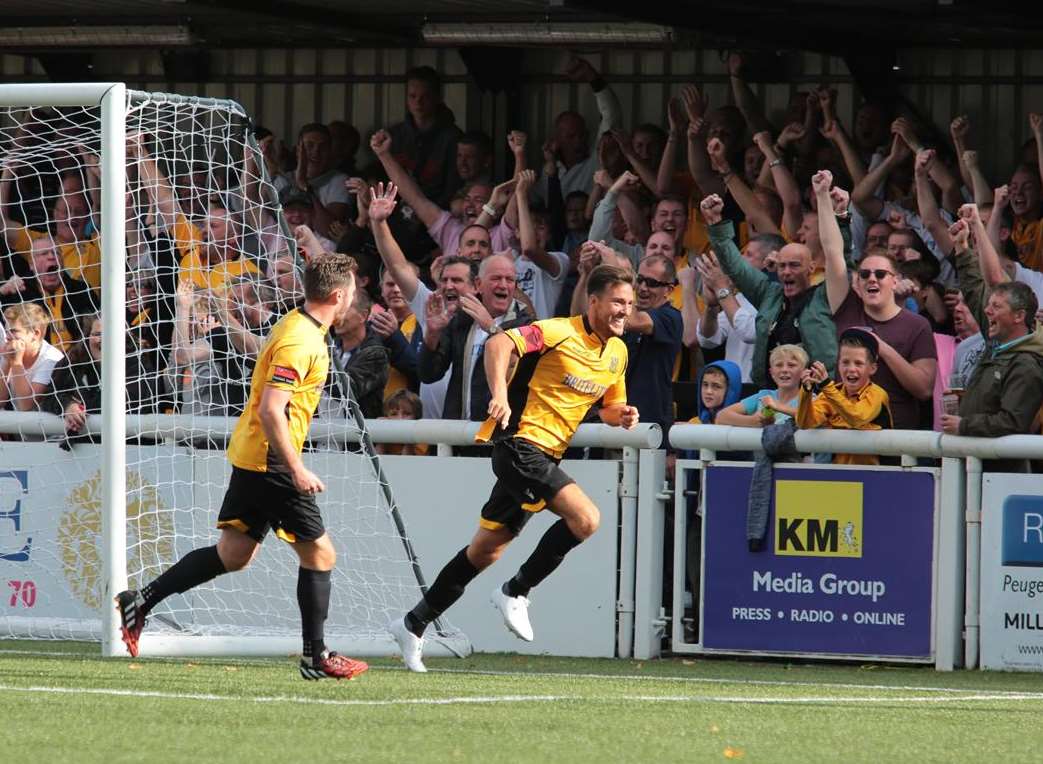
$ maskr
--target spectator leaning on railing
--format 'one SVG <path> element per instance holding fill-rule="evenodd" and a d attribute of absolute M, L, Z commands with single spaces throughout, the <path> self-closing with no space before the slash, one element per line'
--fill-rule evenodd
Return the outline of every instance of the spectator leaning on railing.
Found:
<path fill-rule="evenodd" d="M 947 414 L 942 417 L 943 430 L 950 434 L 981 437 L 995 437 L 1029 432 L 1043 401 L 1043 326 L 1036 326 L 1037 299 L 1029 286 L 1019 282 L 998 283 L 987 296 L 976 254 L 969 246 L 970 228 L 967 221 L 974 213 L 965 206 L 961 211 L 961 218 L 949 230 L 954 243 L 961 289 L 968 306 L 977 319 L 987 343 L 960 402 L 958 415 Z M 1026 472 L 1030 469 L 1026 460 L 990 460 L 984 466 L 987 471 Z"/>

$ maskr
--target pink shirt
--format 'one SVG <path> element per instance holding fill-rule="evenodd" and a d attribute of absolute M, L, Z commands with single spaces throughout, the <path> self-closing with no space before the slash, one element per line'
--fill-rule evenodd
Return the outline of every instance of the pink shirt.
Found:
<path fill-rule="evenodd" d="M 451 216 L 448 211 L 443 211 L 437 221 L 427 229 L 431 237 L 439 246 L 444 255 L 456 255 L 459 249 L 460 238 L 463 232 L 469 226 L 464 222 Z M 513 244 L 515 237 L 515 232 L 505 220 L 502 220 L 490 230 L 491 246 L 494 253 L 513 249 Z"/>

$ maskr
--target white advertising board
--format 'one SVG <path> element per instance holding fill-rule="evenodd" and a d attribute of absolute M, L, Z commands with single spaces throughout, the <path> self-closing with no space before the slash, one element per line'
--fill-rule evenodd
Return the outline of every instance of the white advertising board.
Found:
<path fill-rule="evenodd" d="M 1043 671 L 1043 480 L 1037 475 L 985 474 L 983 478 L 982 503 L 980 595 L 980 655 L 982 669 Z"/>

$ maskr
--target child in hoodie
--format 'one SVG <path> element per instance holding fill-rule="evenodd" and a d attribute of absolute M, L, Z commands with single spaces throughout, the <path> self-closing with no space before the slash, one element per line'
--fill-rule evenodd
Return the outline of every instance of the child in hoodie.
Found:
<path fill-rule="evenodd" d="M 699 389 L 698 416 L 690 420 L 691 423 L 713 424 L 718 414 L 724 409 L 739 401 L 741 392 L 741 368 L 735 363 L 727 360 L 713 362 L 704 367 L 699 376 Z"/>
<path fill-rule="evenodd" d="M 819 361 L 803 372 L 799 404 L 796 420 L 798 427 L 805 429 L 823 427 L 843 429 L 871 430 L 888 429 L 892 426 L 887 392 L 870 380 L 876 371 L 879 345 L 874 335 L 860 328 L 849 328 L 841 334 L 838 341 L 839 349 L 836 367 L 839 383 L 829 378 L 825 366 Z M 879 465 L 879 457 L 875 455 L 851 454 L 834 454 L 833 463 Z"/>

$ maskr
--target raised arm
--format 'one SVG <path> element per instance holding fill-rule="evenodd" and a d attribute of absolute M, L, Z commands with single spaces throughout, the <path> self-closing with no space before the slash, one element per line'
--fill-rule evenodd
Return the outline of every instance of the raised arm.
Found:
<path fill-rule="evenodd" d="M 931 180 L 938 186 L 942 193 L 942 203 L 945 208 L 955 210 L 963 203 L 962 195 L 959 182 L 956 177 L 943 162 L 935 161 L 930 164 L 928 170 Z M 892 131 L 900 135 L 910 149 L 916 154 L 925 148 L 910 121 L 903 117 L 899 117 L 892 123 Z"/>
<path fill-rule="evenodd" d="M 8 247 L 14 250 L 24 246 L 23 241 L 25 237 L 25 227 L 10 217 L 9 210 L 11 191 L 15 181 L 14 172 L 10 162 L 4 160 L 2 174 L 0 178 L 0 219 L 3 223 L 4 233 Z"/>
<path fill-rule="evenodd" d="M 630 165 L 636 175 L 649 191 L 655 191 L 658 185 L 658 179 L 656 171 L 638 155 L 633 148 L 632 136 L 618 128 L 611 131 L 624 157 Z"/>
<path fill-rule="evenodd" d="M 953 242 L 959 285 L 965 304 L 978 323 L 984 338 L 988 338 L 987 330 L 988 320 L 984 313 L 987 289 L 983 281 L 981 270 L 977 255 L 969 246 L 970 227 L 965 219 L 960 218 L 950 228 L 950 236 Z"/>
<path fill-rule="evenodd" d="M 930 167 L 935 161 L 935 151 L 928 149 L 922 149 L 916 153 L 914 173 L 916 186 L 916 195 L 919 214 L 922 221 L 943 253 L 949 253 L 952 249 L 952 243 L 948 233 L 948 226 L 941 218 L 938 205 L 930 181 Z"/>
<path fill-rule="evenodd" d="M 626 171 L 617 178 L 608 193 L 613 195 L 627 228 L 637 241 L 646 241 L 650 232 L 647 217 L 641 211 L 634 198 L 641 185 L 641 179 L 633 173 Z"/>
<path fill-rule="evenodd" d="M 970 128 L 969 116 L 964 115 L 954 117 L 950 124 L 950 133 L 958 163 L 958 167 L 963 184 L 970 189 L 974 189 L 974 180 L 964 160 L 964 154 L 968 150 L 967 139 Z M 974 203 L 980 203 L 976 198 Z"/>
<path fill-rule="evenodd" d="M 742 293 L 755 307 L 759 306 L 768 293 L 770 281 L 766 275 L 752 266 L 743 258 L 734 242 L 734 227 L 731 221 L 722 219 L 723 202 L 719 196 L 712 195 L 703 199 L 700 205 L 700 210 L 708 226 L 711 244 L 724 273 L 731 278 Z"/>
<path fill-rule="evenodd" d="M 517 209 L 514 198 L 515 189 L 517 182 L 517 178 L 513 177 L 497 185 L 493 188 L 487 205 L 495 210 L 495 214 L 491 214 L 483 207 L 475 223 L 491 230 L 497 223 L 497 219 L 508 219 L 508 224 L 514 227 L 517 222 Z"/>
<path fill-rule="evenodd" d="M 835 118 L 825 122 L 820 130 L 821 134 L 835 145 L 840 153 L 847 172 L 851 179 L 853 185 L 857 185 L 863 180 L 866 174 L 866 166 L 839 119 Z"/>
<path fill-rule="evenodd" d="M 833 210 L 834 204 L 831 197 L 832 175 L 829 171 L 821 170 L 812 177 L 812 186 L 818 202 L 818 221 L 821 244 L 825 258 L 825 278 L 827 294 L 831 313 L 836 313 L 850 292 L 849 276 L 844 257 L 844 248 L 842 235 Z"/>
<path fill-rule="evenodd" d="M 396 186 L 390 182 L 386 188 L 381 182 L 375 187 L 370 189 L 371 202 L 369 208 L 370 225 L 378 251 L 386 267 L 401 290 L 406 301 L 412 301 L 418 289 L 419 279 L 395 240 L 387 222 L 395 207 L 397 190 Z"/>
<path fill-rule="evenodd" d="M 884 205 L 883 201 L 875 196 L 876 189 L 885 181 L 895 167 L 910 156 L 910 150 L 900 135 L 894 134 L 890 152 L 878 165 L 868 172 L 852 191 L 852 201 L 867 220 L 874 221 L 880 218 Z"/>
<path fill-rule="evenodd" d="M 685 347 L 692 348 L 699 346 L 698 328 L 701 321 L 696 293 L 697 285 L 697 272 L 690 265 L 677 271 L 677 278 L 681 289 L 682 299 L 682 305 L 681 309 L 683 324 L 682 342 Z"/>
<path fill-rule="evenodd" d="M 678 146 L 685 140 L 687 121 L 684 110 L 678 98 L 671 98 L 668 104 L 667 114 L 669 126 L 668 138 L 660 162 L 656 179 L 655 192 L 657 196 L 664 196 L 675 192 L 674 185 L 674 175 L 677 164 L 677 158 Z"/>
<path fill-rule="evenodd" d="M 802 226 L 803 212 L 800 189 L 790 169 L 779 155 L 771 138 L 771 134 L 766 131 L 756 133 L 753 137 L 755 143 L 765 157 L 764 165 L 770 174 L 776 190 L 783 204 L 783 227 L 791 236 Z"/>
<path fill-rule="evenodd" d="M 518 130 L 511 130 L 507 137 L 508 146 L 514 159 L 514 171 L 511 177 L 515 177 L 527 168 L 526 150 L 527 142 L 527 134 Z"/>
<path fill-rule="evenodd" d="M 708 101 L 694 86 L 688 85 L 682 89 L 682 98 L 688 117 L 688 161 L 690 173 L 704 196 L 714 194 L 723 195 L 725 191 L 724 184 L 712 169 L 707 151 L 705 131 L 706 126 L 705 117 Z"/>
<path fill-rule="evenodd" d="M 720 174 L 726 188 L 743 212 L 756 233 L 761 234 L 771 233 L 776 234 L 781 233 L 774 221 L 746 183 L 741 175 L 733 171 L 728 162 L 723 144 L 718 138 L 712 138 L 706 146 L 714 170 Z"/>
<path fill-rule="evenodd" d="M 1003 223 L 1004 212 L 1009 204 L 1009 189 L 1006 184 L 995 189 L 993 199 L 993 208 L 986 227 L 988 238 L 992 245 L 998 250 L 1000 246 L 1001 230 Z"/>
<path fill-rule="evenodd" d="M 1043 114 L 1037 113 L 1030 113 L 1029 117 L 1030 127 L 1036 142 L 1037 160 L 1037 166 L 1041 175 L 1041 180 L 1043 180 Z"/>
<path fill-rule="evenodd" d="M 965 204 L 959 208 L 960 219 L 966 222 L 970 230 L 970 235 L 977 245 L 978 260 L 981 274 L 986 286 L 990 288 L 1010 280 L 1001 263 L 998 253 L 989 239 L 978 209 L 975 204 Z"/>
<path fill-rule="evenodd" d="M 169 180 L 160 169 L 157 162 L 149 153 L 144 143 L 144 137 L 140 132 L 127 136 L 126 152 L 128 160 L 136 159 L 139 175 L 150 201 L 154 208 L 160 225 L 164 230 L 171 230 L 183 212 L 181 208 L 176 194 Z"/>
<path fill-rule="evenodd" d="M 560 275 L 561 265 L 559 260 L 547 252 L 545 248 L 541 246 L 536 235 L 530 209 L 529 194 L 536 181 L 535 171 L 525 170 L 519 173 L 515 196 L 518 210 L 518 233 L 523 255 L 529 259 L 538 267 L 555 279 Z"/>
<path fill-rule="evenodd" d="M 762 105 L 742 75 L 742 71 L 745 63 L 742 54 L 732 51 L 727 58 L 731 89 L 734 101 L 751 129 L 756 132 L 770 130 L 771 126 L 766 117 Z"/>
<path fill-rule="evenodd" d="M 370 146 L 386 172 L 391 184 L 396 187 L 403 201 L 413 209 L 426 227 L 430 228 L 438 221 L 444 211 L 424 194 L 415 180 L 398 162 L 392 154 L 392 140 L 390 134 L 381 128 L 371 137 Z"/>
<path fill-rule="evenodd" d="M 200 339 L 193 341 L 191 337 L 191 317 L 194 294 L 192 282 L 185 278 L 178 284 L 175 300 L 176 307 L 173 340 L 173 363 L 180 368 L 209 359 L 212 351 L 210 345 L 206 340 Z"/>

